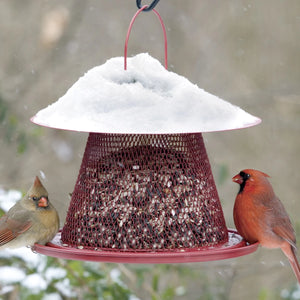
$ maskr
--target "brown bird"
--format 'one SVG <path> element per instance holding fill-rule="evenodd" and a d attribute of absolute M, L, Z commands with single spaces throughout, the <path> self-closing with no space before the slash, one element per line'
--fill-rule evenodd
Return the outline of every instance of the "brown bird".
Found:
<path fill-rule="evenodd" d="M 36 177 L 34 183 L 25 196 L 12 207 L 0 220 L 0 250 L 6 248 L 16 248 L 24 246 L 32 246 L 36 243 L 44 245 L 53 238 L 58 231 L 59 227 L 59 219 L 57 211 L 48 199 L 48 193 L 40 181 L 38 177 Z"/>
<path fill-rule="evenodd" d="M 271 185 L 268 179 L 268 175 L 259 171 L 251 169 L 245 169 L 231 179 L 240 185 L 240 189 L 237 195 L 234 206 L 234 213 L 233 213 L 235 225 L 240 235 L 247 241 L 252 244 L 258 242 L 263 246 L 269 248 L 280 248 L 287 257 L 296 276 L 300 284 L 300 267 L 296 255 L 296 242 L 295 233 L 288 215 L 284 207 L 279 199 L 275 194 Z"/>

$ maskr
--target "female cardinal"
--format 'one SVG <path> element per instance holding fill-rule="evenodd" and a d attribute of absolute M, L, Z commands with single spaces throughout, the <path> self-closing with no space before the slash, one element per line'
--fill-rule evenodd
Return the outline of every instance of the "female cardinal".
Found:
<path fill-rule="evenodd" d="M 234 211 L 233 215 L 236 228 L 243 238 L 250 243 L 258 242 L 263 246 L 269 248 L 280 248 L 287 257 L 291 265 L 299 283 L 300 283 L 300 267 L 295 252 L 297 251 L 295 234 L 288 215 L 279 199 L 275 194 L 271 185 L 268 179 L 268 175 L 259 171 L 251 169 L 245 169 L 231 179 L 240 185 L 240 189 L 237 195 L 234 206 Z"/>
<path fill-rule="evenodd" d="M 58 213 L 48 199 L 48 194 L 38 177 L 36 177 L 34 183 L 25 196 L 12 207 L 0 220 L 0 249 L 9 248 L 16 248 L 24 246 L 33 246 L 36 242 L 43 245 L 52 239 L 59 229 L 59 220 Z"/>

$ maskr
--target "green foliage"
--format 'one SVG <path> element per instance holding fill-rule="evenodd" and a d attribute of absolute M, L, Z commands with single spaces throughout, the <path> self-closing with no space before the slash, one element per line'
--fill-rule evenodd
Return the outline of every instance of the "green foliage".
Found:
<path fill-rule="evenodd" d="M 227 299 L 226 289 L 223 288 L 226 283 L 225 281 L 214 278 L 213 283 L 204 270 L 199 272 L 199 268 L 193 268 L 191 264 L 156 264 L 158 265 L 119 264 L 91 262 L 68 260 L 44 256 L 38 254 L 38 263 L 31 263 L 23 259 L 13 255 L 9 258 L 1 257 L 0 251 L 0 266 L 11 266 L 23 271 L 26 276 L 25 280 L 21 280 L 5 284 L 0 282 L 0 299 L 41 300 L 50 295 L 55 295 L 56 299 L 70 300 L 77 299 L 92 300 L 97 299 L 102 300 L 131 300 L 135 299 L 168 300 L 190 299 L 213 300 L 220 300 Z M 190 298 L 188 293 L 189 291 L 189 285 L 192 281 L 197 282 L 197 294 Z M 29 277 L 34 278 L 38 285 L 38 288 L 28 286 L 25 282 Z M 11 288 L 5 292 L 5 287 Z M 43 283 L 39 285 L 40 280 Z"/>
<path fill-rule="evenodd" d="M 223 164 L 222 164 L 218 166 L 217 172 L 216 177 L 217 175 L 216 182 L 221 185 L 228 179 L 229 175 L 229 170 L 227 165 Z"/>
<path fill-rule="evenodd" d="M 0 219 L 1 217 L 2 216 L 6 213 L 0 208 Z"/>
<path fill-rule="evenodd" d="M 296 235 L 296 239 L 297 241 L 300 240 L 300 221 L 295 220 L 294 223 Z"/>
<path fill-rule="evenodd" d="M 146 290 L 149 299 L 154 300 L 162 300 L 185 299 L 186 294 L 186 290 L 183 286 L 188 280 L 186 279 L 194 278 L 195 273 L 190 270 L 190 266 L 185 264 L 159 264 L 155 265 L 127 265 L 119 265 L 120 269 L 125 277 L 123 276 L 124 280 L 128 282 L 129 285 L 135 286 L 135 290 L 138 295 L 143 295 Z"/>
<path fill-rule="evenodd" d="M 269 293 L 267 289 L 262 289 L 259 294 L 258 299 L 259 300 L 265 300 L 269 299 L 268 294 L 269 296 Z"/>
<path fill-rule="evenodd" d="M 39 289 L 31 288 L 23 284 L 24 280 L 17 282 L 9 283 L 10 289 L 8 293 L 3 292 L 4 285 L 0 284 L 0 299 L 40 300 L 48 295 L 55 294 L 57 299 L 84 299 L 91 300 L 98 299 L 117 300 L 122 299 L 127 300 L 132 294 L 122 281 L 111 277 L 111 272 L 116 266 L 112 264 L 106 264 L 64 260 L 45 256 L 40 256 L 40 262 L 36 265 L 32 266 L 19 257 L 13 257 L 2 259 L 0 265 L 13 266 L 25 272 L 28 279 L 31 276 L 36 276 L 37 280 L 46 283 L 45 286 L 41 285 Z M 52 275 L 48 276 L 50 268 Z"/>

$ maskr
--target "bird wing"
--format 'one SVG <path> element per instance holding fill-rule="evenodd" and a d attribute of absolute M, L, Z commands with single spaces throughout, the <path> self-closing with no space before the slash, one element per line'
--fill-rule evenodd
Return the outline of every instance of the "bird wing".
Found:
<path fill-rule="evenodd" d="M 290 223 L 288 222 L 284 223 L 286 224 L 281 224 L 277 226 L 273 227 L 273 232 L 278 236 L 287 241 L 295 250 L 297 249 L 295 241 L 295 238 L 294 231 Z"/>
<path fill-rule="evenodd" d="M 273 205 L 273 209 L 275 209 L 275 211 L 273 211 L 273 215 L 277 216 L 275 217 L 272 223 L 272 230 L 276 235 L 285 240 L 295 249 L 296 249 L 296 242 L 295 233 L 292 224 L 288 215 L 284 207 L 278 197 L 275 196 L 274 200 L 276 201 L 277 205 Z"/>
<path fill-rule="evenodd" d="M 0 246 L 1 246 L 11 241 L 17 237 L 19 235 L 28 230 L 31 226 L 31 222 L 28 220 L 24 222 L 25 221 L 19 221 L 15 219 L 10 218 L 6 215 L 0 219 Z"/>

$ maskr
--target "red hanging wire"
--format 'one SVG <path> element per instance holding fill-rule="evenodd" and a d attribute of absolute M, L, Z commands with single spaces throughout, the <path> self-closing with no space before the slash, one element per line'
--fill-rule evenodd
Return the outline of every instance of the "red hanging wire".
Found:
<path fill-rule="evenodd" d="M 133 24 L 137 17 L 142 11 L 148 7 L 149 6 L 145 5 L 136 12 L 131 21 L 128 29 L 125 42 L 124 53 L 124 70 L 127 70 L 127 56 L 128 42 L 131 31 Z M 163 21 L 159 13 L 154 9 L 151 10 L 157 15 L 157 16 L 160 22 L 163 32 L 164 36 L 165 64 L 165 68 L 168 69 L 168 65 L 167 48 L 167 38 L 165 26 Z"/>

